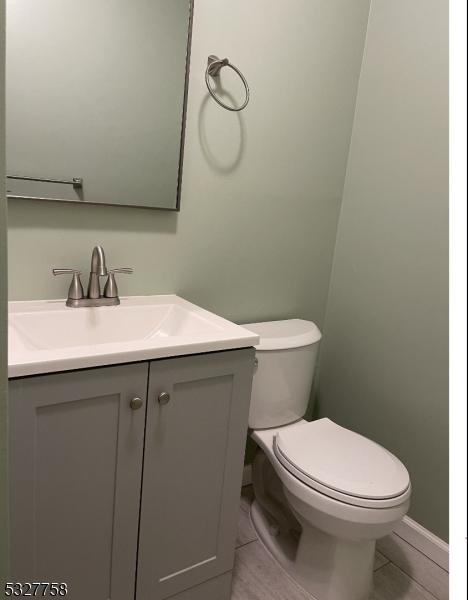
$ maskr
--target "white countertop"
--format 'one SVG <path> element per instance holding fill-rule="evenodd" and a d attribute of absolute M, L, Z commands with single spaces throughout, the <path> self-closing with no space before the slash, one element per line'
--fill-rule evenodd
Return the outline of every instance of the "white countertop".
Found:
<path fill-rule="evenodd" d="M 259 341 L 259 335 L 199 307 L 175 295 L 122 297 L 120 306 L 84 308 L 67 308 L 64 300 L 20 301 L 9 303 L 8 350 L 8 374 L 9 378 L 123 363 L 255 346 Z"/>

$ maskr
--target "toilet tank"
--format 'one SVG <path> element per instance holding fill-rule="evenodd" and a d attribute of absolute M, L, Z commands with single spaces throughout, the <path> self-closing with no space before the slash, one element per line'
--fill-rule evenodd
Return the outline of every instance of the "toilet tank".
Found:
<path fill-rule="evenodd" d="M 299 420 L 304 416 L 308 406 L 321 334 L 314 322 L 298 319 L 246 324 L 242 326 L 261 336 L 260 343 L 256 347 L 256 368 L 254 373 L 249 418 L 249 427 L 253 429 L 261 429 L 277 427 Z"/>

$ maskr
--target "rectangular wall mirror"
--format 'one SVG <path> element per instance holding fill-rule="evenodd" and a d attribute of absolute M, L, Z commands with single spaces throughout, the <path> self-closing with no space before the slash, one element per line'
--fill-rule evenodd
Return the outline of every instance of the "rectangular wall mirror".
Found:
<path fill-rule="evenodd" d="M 135 206 L 179 210 L 179 204 L 193 4 L 192 0 L 7 0 L 6 71 L 7 194 L 10 199 L 59 200 L 71 202 Z"/>

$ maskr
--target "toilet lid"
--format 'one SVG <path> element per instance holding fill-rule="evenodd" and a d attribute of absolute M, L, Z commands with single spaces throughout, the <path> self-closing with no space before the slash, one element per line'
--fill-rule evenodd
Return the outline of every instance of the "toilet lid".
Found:
<path fill-rule="evenodd" d="M 379 445 L 356 433 L 341 427 L 325 417 L 319 420 L 278 431 L 275 440 L 275 451 L 281 462 L 309 486 L 342 500 L 344 496 L 350 497 L 350 502 L 354 504 L 361 504 L 351 499 L 385 500 L 400 497 L 410 488 L 410 481 L 407 469 L 396 457 Z"/>

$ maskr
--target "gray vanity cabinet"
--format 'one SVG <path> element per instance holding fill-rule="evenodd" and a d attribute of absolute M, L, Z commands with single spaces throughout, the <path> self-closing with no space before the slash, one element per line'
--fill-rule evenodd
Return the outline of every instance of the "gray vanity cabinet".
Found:
<path fill-rule="evenodd" d="M 133 597 L 137 546 L 138 527 L 148 365 L 143 363 L 19 379 L 10 381 L 11 547 L 12 581 L 66 582 L 68 586 L 70 600 L 128 600 Z M 130 403 L 136 395 L 144 401 L 140 410 L 132 410 Z"/>
<path fill-rule="evenodd" d="M 240 350 L 151 362 L 148 393 L 138 566 L 137 600 L 161 600 L 229 571 L 233 563 L 245 440 L 252 378 L 253 350 Z"/>
<path fill-rule="evenodd" d="M 204 600 L 229 600 L 243 461 L 254 354 L 251 348 L 10 380 L 11 534 L 12 579 L 19 582 L 46 581 L 67 583 L 69 600 Z"/>

